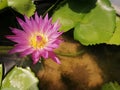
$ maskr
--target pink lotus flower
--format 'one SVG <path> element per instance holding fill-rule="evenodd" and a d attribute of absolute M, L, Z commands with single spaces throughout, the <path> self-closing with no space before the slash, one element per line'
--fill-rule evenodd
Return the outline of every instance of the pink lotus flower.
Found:
<path fill-rule="evenodd" d="M 24 30 L 22 30 L 15 28 L 11 28 L 11 29 L 14 34 L 15 35 L 9 35 L 5 37 L 7 38 L 15 42 L 16 42 L 15 47 L 11 50 L 8 52 L 11 54 L 16 53 L 20 53 L 20 56 L 23 57 L 30 54 L 32 57 L 33 62 L 34 64 L 38 62 L 40 59 L 42 57 L 46 59 L 47 58 L 51 58 L 56 62 L 59 64 L 60 64 L 60 62 L 56 55 L 54 54 L 53 50 L 58 47 L 62 40 L 58 37 L 64 32 L 60 32 L 58 31 L 60 27 L 59 22 L 60 21 L 58 21 L 54 23 L 52 23 L 52 18 L 48 19 L 48 13 L 43 20 L 42 16 L 39 17 L 37 14 L 38 13 L 35 13 L 35 17 L 33 18 L 32 16 L 29 20 L 26 16 L 24 16 L 25 20 L 26 21 L 24 21 L 19 18 L 17 18 L 17 20 L 22 28 Z"/>

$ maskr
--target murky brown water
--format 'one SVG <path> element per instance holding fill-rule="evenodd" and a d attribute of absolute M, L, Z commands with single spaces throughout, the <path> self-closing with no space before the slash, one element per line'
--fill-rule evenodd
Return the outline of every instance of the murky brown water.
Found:
<path fill-rule="evenodd" d="M 55 51 L 60 59 L 61 63 L 61 65 L 56 64 L 56 63 L 51 60 L 46 60 L 44 63 L 45 67 L 40 71 L 39 71 L 38 75 L 40 80 L 40 89 L 43 90 L 101 90 L 101 85 L 102 85 L 107 82 L 112 81 L 118 81 L 119 83 L 120 79 L 119 77 L 120 75 L 120 52 L 120 47 L 118 46 L 100 45 L 93 46 L 89 46 L 87 47 L 83 46 L 78 42 L 73 41 L 70 37 L 66 37 L 63 39 L 65 39 L 64 41 L 59 48 Z M 77 55 L 78 52 L 84 52 L 84 53 Z"/>

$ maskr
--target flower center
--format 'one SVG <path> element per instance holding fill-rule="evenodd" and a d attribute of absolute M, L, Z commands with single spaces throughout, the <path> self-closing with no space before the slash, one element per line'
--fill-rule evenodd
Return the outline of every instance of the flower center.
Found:
<path fill-rule="evenodd" d="M 42 35 L 35 35 L 31 37 L 30 40 L 30 45 L 35 49 L 40 49 L 44 48 L 44 47 L 48 40 L 46 39 L 48 38 Z"/>

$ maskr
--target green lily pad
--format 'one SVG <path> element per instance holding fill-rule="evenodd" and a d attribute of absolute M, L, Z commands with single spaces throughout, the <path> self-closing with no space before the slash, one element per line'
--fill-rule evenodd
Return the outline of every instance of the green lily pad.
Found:
<path fill-rule="evenodd" d="M 30 69 L 24 69 L 20 67 L 14 67 L 7 75 L 2 82 L 2 90 L 39 90 L 37 86 L 38 80 L 35 76 L 33 72 L 30 71 Z"/>
<path fill-rule="evenodd" d="M 10 7 L 16 11 L 20 13 L 29 17 L 33 15 L 36 8 L 32 0 L 0 0 L 0 10 L 2 10 L 7 7 Z"/>
<path fill-rule="evenodd" d="M 8 0 L 8 6 L 12 8 L 20 13 L 24 15 L 27 15 L 28 17 L 34 14 L 35 9 L 35 5 L 33 4 L 32 0 Z"/>
<path fill-rule="evenodd" d="M 120 85 L 116 82 L 112 83 L 114 82 L 109 82 L 111 83 L 106 83 L 106 84 L 102 86 L 102 90 L 120 90 Z"/>
<path fill-rule="evenodd" d="M 105 43 L 111 38 L 115 29 L 115 23 L 116 15 L 114 9 L 112 8 L 110 3 L 109 0 L 66 0 L 66 3 L 62 4 L 62 6 L 55 11 L 52 17 L 53 17 L 53 21 L 57 20 L 58 19 L 60 20 L 61 26 L 62 26 L 60 30 L 63 30 L 64 32 L 68 31 L 73 28 L 75 28 L 74 33 L 74 39 L 77 40 L 84 45 L 92 45 L 96 44 Z"/>
<path fill-rule="evenodd" d="M 11 87 L 13 88 L 9 87 L 11 88 L 3 88 L 0 90 L 21 90 L 16 88 Z"/>
<path fill-rule="evenodd" d="M 0 0 L 0 10 L 4 9 L 4 8 L 8 7 L 7 0 Z"/>
<path fill-rule="evenodd" d="M 2 74 L 3 76 L 2 70 L 3 72 L 2 65 L 0 63 L 0 84 L 1 86 L 2 78 Z"/>
<path fill-rule="evenodd" d="M 79 21 L 80 23 L 85 14 L 89 12 L 94 6 L 95 8 L 95 2 L 97 1 L 93 0 L 66 0 L 66 3 L 65 1 L 63 5 L 63 3 L 60 5 L 58 5 L 62 7 L 58 7 L 60 8 L 54 11 L 56 12 L 54 12 L 52 17 L 54 22 L 55 21 L 58 19 L 60 20 L 61 26 L 60 30 L 61 30 L 65 32 L 69 30 L 74 27 L 75 27 L 75 26 Z"/>
<path fill-rule="evenodd" d="M 109 0 L 98 0 L 96 4 L 96 6 L 90 13 L 86 14 L 82 21 L 82 23 L 77 23 L 79 24 L 75 27 L 74 34 L 74 38 L 84 45 L 92 45 L 96 44 L 105 43 L 111 38 L 115 29 L 115 19 L 116 17 L 114 9 L 111 7 L 109 2 L 107 1 Z"/>
<path fill-rule="evenodd" d="M 114 33 L 112 37 L 107 43 L 107 44 L 114 45 L 120 45 L 120 18 L 118 17 L 117 16 L 116 23 L 116 28 Z"/>

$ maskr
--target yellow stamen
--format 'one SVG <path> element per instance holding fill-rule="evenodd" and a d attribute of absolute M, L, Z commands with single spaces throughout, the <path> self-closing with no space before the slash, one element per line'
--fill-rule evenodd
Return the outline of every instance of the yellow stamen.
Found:
<path fill-rule="evenodd" d="M 34 35 L 30 37 L 29 41 L 31 46 L 35 49 L 40 49 L 44 48 L 46 43 L 47 43 L 48 40 L 47 37 L 42 34 L 34 34 Z"/>

